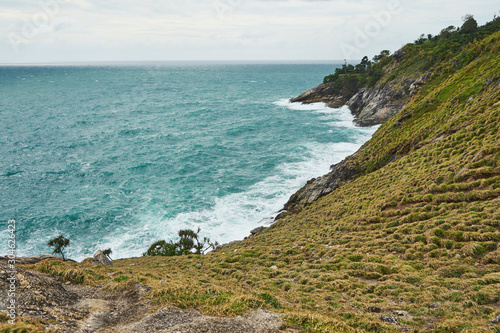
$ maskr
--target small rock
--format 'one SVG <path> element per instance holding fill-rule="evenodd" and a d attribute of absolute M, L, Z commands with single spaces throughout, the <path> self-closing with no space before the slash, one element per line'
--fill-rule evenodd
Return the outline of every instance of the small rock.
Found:
<path fill-rule="evenodd" d="M 498 316 L 494 318 L 491 322 L 491 324 L 494 324 L 492 325 L 499 323 L 500 323 L 500 315 L 498 315 Z"/>
<path fill-rule="evenodd" d="M 276 249 L 272 251 L 271 254 L 274 255 L 278 255 L 282 252 L 281 251 L 280 249 Z"/>
<path fill-rule="evenodd" d="M 274 270 L 277 270 L 279 268 L 275 265 L 270 267 L 270 268 Z"/>
<path fill-rule="evenodd" d="M 162 279 L 162 280 L 159 281 L 159 283 L 167 283 L 167 281 Z"/>
<path fill-rule="evenodd" d="M 259 267 L 256 267 L 252 270 L 257 271 L 259 270 Z"/>
<path fill-rule="evenodd" d="M 70 285 L 71 283 L 72 282 L 69 281 L 65 282 L 65 285 Z"/>
<path fill-rule="evenodd" d="M 372 306 L 368 308 L 368 311 L 374 313 L 379 313 L 383 310 L 381 308 L 373 306 Z"/>
<path fill-rule="evenodd" d="M 203 264 L 199 263 L 194 267 L 200 268 L 202 265 Z"/>
<path fill-rule="evenodd" d="M 438 308 L 442 305 L 439 303 L 432 303 L 427 307 L 432 308 Z"/>
<path fill-rule="evenodd" d="M 391 324 L 398 324 L 398 319 L 395 317 L 387 315 L 381 315 L 380 319 L 384 322 Z"/>
<path fill-rule="evenodd" d="M 394 310 L 393 313 L 398 316 L 406 316 L 407 314 L 407 312 L 400 310 Z"/>

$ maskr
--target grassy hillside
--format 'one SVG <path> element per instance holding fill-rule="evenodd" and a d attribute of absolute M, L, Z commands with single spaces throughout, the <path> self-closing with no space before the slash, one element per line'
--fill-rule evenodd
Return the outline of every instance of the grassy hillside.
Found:
<path fill-rule="evenodd" d="M 219 251 L 203 256 L 191 255 L 179 257 L 147 257 L 118 260 L 113 267 L 100 267 L 85 263 L 42 262 L 28 268 L 58 276 L 64 281 L 102 286 L 109 290 L 123 290 L 139 283 L 153 287 L 148 296 L 160 306 L 169 304 L 184 308 L 198 308 L 206 313 L 229 316 L 260 307 L 282 313 L 288 324 L 314 332 L 414 332 L 500 332 L 500 324 L 488 325 L 500 312 L 500 111 L 500 31 L 471 44 L 459 53 L 446 59 L 433 69 L 432 77 L 402 112 L 380 127 L 372 139 L 363 146 L 353 162 L 361 172 L 358 178 L 317 201 L 297 214 L 288 216 L 251 238 L 225 245 Z M 398 324 L 381 321 L 382 314 L 397 319 Z"/>

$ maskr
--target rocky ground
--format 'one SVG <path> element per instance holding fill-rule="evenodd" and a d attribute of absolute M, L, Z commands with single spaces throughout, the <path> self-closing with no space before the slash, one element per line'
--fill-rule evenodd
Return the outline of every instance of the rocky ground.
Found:
<path fill-rule="evenodd" d="M 122 291 L 106 291 L 101 288 L 59 281 L 47 274 L 27 270 L 17 267 L 15 296 L 18 316 L 25 322 L 36 322 L 39 328 L 51 332 L 86 332 L 215 332 L 294 332 L 294 329 L 285 328 L 279 314 L 259 309 L 238 317 L 226 318 L 205 316 L 196 310 L 185 310 L 174 307 L 159 308 L 145 297 L 150 288 L 137 283 L 130 289 Z M 9 299 L 8 295 L 10 270 L 5 257 L 0 262 L 0 307 L 5 313 Z M 35 258 L 19 258 L 17 265 L 32 264 L 42 260 L 61 260 L 51 256 L 40 256 Z"/>

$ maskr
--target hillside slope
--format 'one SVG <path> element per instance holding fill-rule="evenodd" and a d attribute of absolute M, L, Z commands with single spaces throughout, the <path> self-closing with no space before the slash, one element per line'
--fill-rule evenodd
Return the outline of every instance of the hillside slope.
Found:
<path fill-rule="evenodd" d="M 113 267 L 94 266 L 88 262 L 79 263 L 43 261 L 33 265 L 24 265 L 23 269 L 43 272 L 76 286 L 86 284 L 119 294 L 142 285 L 151 287 L 146 297 L 156 306 L 155 311 L 167 306 L 198 309 L 209 315 L 235 316 L 260 307 L 282 314 L 282 330 L 301 329 L 314 332 L 500 332 L 500 148 L 500 31 L 474 42 L 433 69 L 431 76 L 400 113 L 382 125 L 375 134 L 345 165 L 352 173 L 328 193 L 324 193 L 294 213 L 283 217 L 270 227 L 245 240 L 224 245 L 221 249 L 204 256 L 130 258 L 116 261 Z M 51 322 L 45 318 L 30 319 L 27 314 L 17 326 L 47 327 Z"/>

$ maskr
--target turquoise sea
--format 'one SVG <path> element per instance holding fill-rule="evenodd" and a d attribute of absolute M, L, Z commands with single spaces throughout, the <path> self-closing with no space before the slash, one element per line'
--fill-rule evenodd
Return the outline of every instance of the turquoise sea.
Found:
<path fill-rule="evenodd" d="M 375 128 L 355 128 L 348 108 L 331 109 L 320 103 L 311 105 L 292 104 L 287 100 L 320 83 L 324 76 L 333 72 L 337 64 L 150 63 L 144 64 L 107 65 L 0 66 L 0 194 L 0 220 L 5 230 L 0 230 L 0 238 L 7 239 L 7 220 L 16 219 L 16 249 L 19 256 L 51 253 L 46 241 L 60 234 L 70 238 L 67 256 L 79 260 L 92 255 L 98 249 L 112 248 L 114 258 L 141 255 L 152 242 L 161 239 L 175 239 L 178 229 L 200 227 L 202 235 L 222 243 L 245 238 L 254 227 L 268 224 L 290 196 L 310 179 L 328 172 L 330 166 L 357 150 L 373 134 Z M 0 254 L 7 253 L 6 245 Z"/>

